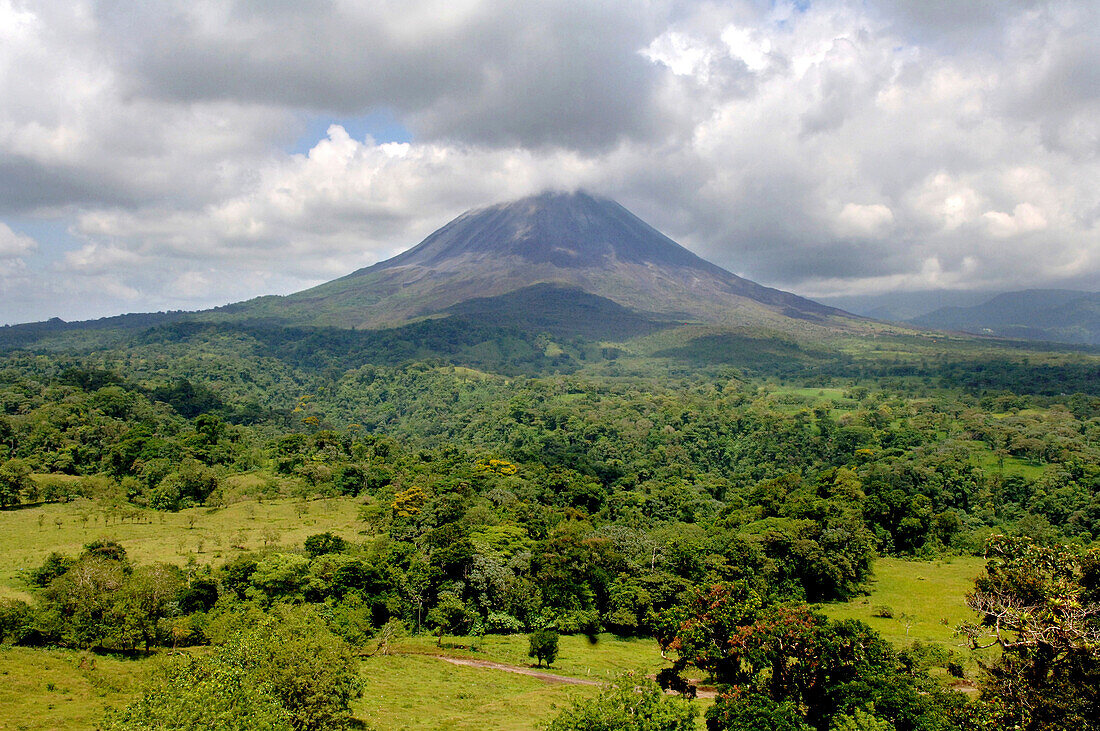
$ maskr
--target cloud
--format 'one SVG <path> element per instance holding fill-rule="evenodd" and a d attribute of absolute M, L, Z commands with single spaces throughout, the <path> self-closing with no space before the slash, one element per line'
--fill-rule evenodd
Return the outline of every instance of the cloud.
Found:
<path fill-rule="evenodd" d="M 31 253 L 38 248 L 37 242 L 31 237 L 14 232 L 4 223 L 0 222 L 0 260 L 18 259 Z"/>
<path fill-rule="evenodd" d="M 1046 217 L 1041 210 L 1026 202 L 1016 205 L 1012 214 L 996 211 L 988 211 L 982 215 L 990 235 L 995 238 L 1007 238 L 1022 234 L 1045 230 L 1049 225 Z"/>
<path fill-rule="evenodd" d="M 86 239 L 113 241 L 108 248 L 92 242 L 65 259 L 70 270 L 100 271 L 113 265 L 157 258 L 196 262 L 215 260 L 272 274 L 287 270 L 285 261 L 294 261 L 298 281 L 326 279 L 393 255 L 468 208 L 490 201 L 571 185 L 591 174 L 593 167 L 580 156 L 562 151 L 489 150 L 477 147 L 456 148 L 431 144 L 398 144 L 352 139 L 343 127 L 334 125 L 308 153 L 274 161 L 257 171 L 256 184 L 244 193 L 195 210 L 100 210 L 80 216 L 74 229 Z M 213 283 L 196 275 L 188 279 L 187 296 L 199 295 L 202 282 Z"/>
<path fill-rule="evenodd" d="M 129 309 L 198 307 L 302 288 L 395 254 L 465 209 L 546 189 L 584 187 L 614 197 L 692 249 L 741 275 L 810 295 L 969 286 L 988 289 L 1095 282 L 1100 276 L 1100 86 L 1094 50 L 1100 42 L 1100 9 L 1088 0 L 925 2 L 829 0 L 808 3 L 682 2 L 677 0 L 516 3 L 504 0 L 230 3 L 0 0 L 0 215 L 51 222 L 68 236 L 13 244 L 0 232 L 0 255 L 22 262 L 20 300 L 5 292 L 4 317 L 80 316 Z M 379 112 L 411 133 L 402 143 L 350 134 L 339 124 L 301 146 L 307 119 L 357 117 Z"/>
<path fill-rule="evenodd" d="M 893 214 L 889 207 L 879 204 L 864 205 L 851 203 L 847 203 L 837 216 L 837 233 L 842 236 L 851 236 L 868 237 L 882 234 L 887 231 L 893 226 L 894 220 Z"/>
<path fill-rule="evenodd" d="M 442 2 L 438 0 L 386 0 L 378 2 L 228 3 L 155 2 L 100 5 L 94 13 L 102 31 L 119 52 L 119 63 L 134 92 L 177 102 L 236 101 L 349 115 L 388 108 L 408 117 L 410 126 L 422 137 L 508 145 L 602 147 L 628 136 L 651 134 L 654 122 L 649 96 L 658 75 L 636 52 L 651 36 L 662 5 L 614 0 L 578 3 L 567 0 L 523 3 L 501 0 Z"/>

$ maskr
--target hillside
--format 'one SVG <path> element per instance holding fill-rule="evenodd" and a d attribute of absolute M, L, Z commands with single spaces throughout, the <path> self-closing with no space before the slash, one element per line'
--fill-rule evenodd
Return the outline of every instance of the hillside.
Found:
<path fill-rule="evenodd" d="M 1096 345 L 1100 345 L 1100 293 L 1069 290 L 1053 290 L 1035 289 L 1000 294 L 978 305 L 963 307 L 945 307 L 913 319 L 909 322 L 925 327 L 1015 338 Z"/>

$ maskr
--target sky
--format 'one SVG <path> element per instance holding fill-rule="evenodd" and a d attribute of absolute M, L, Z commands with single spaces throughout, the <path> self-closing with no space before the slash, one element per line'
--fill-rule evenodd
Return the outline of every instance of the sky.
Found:
<path fill-rule="evenodd" d="M 0 0 L 0 324 L 57 318 L 77 320 L 127 312 L 201 308 L 305 288 L 397 254 L 465 210 L 548 190 L 581 189 L 614 198 L 691 250 L 744 277 L 809 296 L 867 295 L 938 290 L 1100 287 L 1100 4 L 1092 0 L 830 0 L 814 1 L 554 0 L 142 0 Z"/>

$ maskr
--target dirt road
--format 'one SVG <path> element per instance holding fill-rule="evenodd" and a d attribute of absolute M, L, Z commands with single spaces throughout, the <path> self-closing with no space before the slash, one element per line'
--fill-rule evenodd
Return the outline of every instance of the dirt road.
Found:
<path fill-rule="evenodd" d="M 601 681 L 553 674 L 526 667 L 484 660 L 438 655 L 429 656 L 459 666 L 483 668 L 513 673 L 535 678 L 549 683 L 593 686 L 602 685 Z M 699 689 L 698 698 L 714 698 L 716 694 L 713 690 Z"/>

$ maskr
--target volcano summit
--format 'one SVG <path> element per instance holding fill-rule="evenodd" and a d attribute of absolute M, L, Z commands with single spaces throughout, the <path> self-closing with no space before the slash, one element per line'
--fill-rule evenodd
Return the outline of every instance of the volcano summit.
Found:
<path fill-rule="evenodd" d="M 761 326 L 784 331 L 814 325 L 847 330 L 860 321 L 844 312 L 780 290 L 765 287 L 735 275 L 693 254 L 613 201 L 581 192 L 544 194 L 469 211 L 456 218 L 412 248 L 392 258 L 319 286 L 285 297 L 265 297 L 223 309 L 235 315 L 296 324 L 367 328 L 387 327 L 466 310 L 463 304 L 476 300 L 480 312 L 493 309 L 494 299 L 508 294 L 499 307 L 514 307 L 518 297 L 536 308 L 540 297 L 549 296 L 560 305 L 563 289 L 582 292 L 659 321 L 709 323 L 727 326 Z"/>

